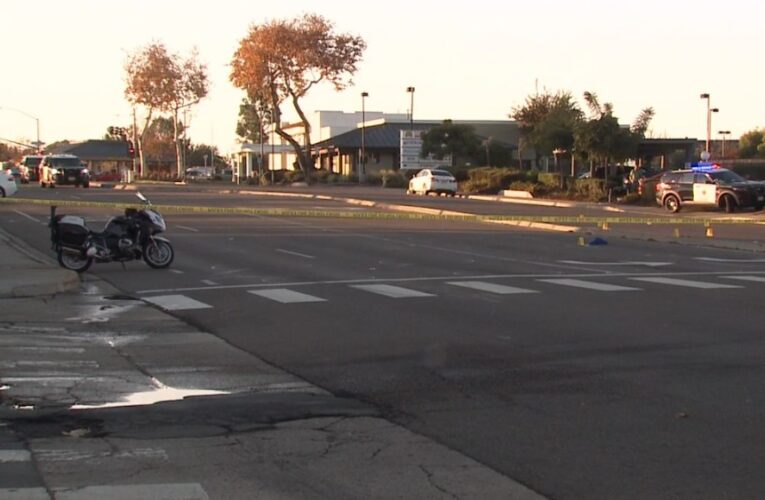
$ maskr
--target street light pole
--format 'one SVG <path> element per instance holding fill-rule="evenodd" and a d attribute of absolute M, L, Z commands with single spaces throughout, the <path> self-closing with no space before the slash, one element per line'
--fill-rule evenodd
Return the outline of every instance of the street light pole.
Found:
<path fill-rule="evenodd" d="M 707 125 L 706 134 L 705 153 L 709 154 L 710 145 L 711 125 L 710 99 L 710 93 L 700 93 L 700 98 L 706 100 L 707 108 Z"/>
<path fill-rule="evenodd" d="M 4 110 L 3 109 L 16 112 L 35 120 L 36 124 L 36 141 L 34 145 L 37 149 L 39 151 L 42 144 L 40 141 L 40 129 L 39 118 L 36 117 L 26 112 L 19 109 L 8 107 L 0 106 L 0 110 Z"/>
<path fill-rule="evenodd" d="M 719 112 L 719 108 L 711 108 L 711 101 L 709 93 L 703 93 L 699 95 L 701 99 L 705 99 L 707 103 L 707 123 L 706 144 L 705 148 L 706 158 L 704 158 L 704 161 L 708 160 L 711 155 L 710 149 L 711 135 L 712 126 L 711 125 L 711 117 L 713 112 Z"/>
<path fill-rule="evenodd" d="M 415 87 L 411 86 L 410 86 L 406 89 L 410 96 L 410 131 L 413 130 L 413 98 L 415 90 Z"/>
<path fill-rule="evenodd" d="M 365 91 L 361 93 L 362 103 L 362 116 L 361 139 L 361 160 L 360 164 L 361 166 L 359 174 L 359 183 L 361 184 L 366 174 L 366 160 L 365 137 L 365 99 L 370 95 Z"/>
<path fill-rule="evenodd" d="M 725 158 L 725 147 L 726 135 L 732 134 L 730 130 L 723 130 L 718 132 L 722 137 L 722 150 L 721 154 L 722 158 Z"/>

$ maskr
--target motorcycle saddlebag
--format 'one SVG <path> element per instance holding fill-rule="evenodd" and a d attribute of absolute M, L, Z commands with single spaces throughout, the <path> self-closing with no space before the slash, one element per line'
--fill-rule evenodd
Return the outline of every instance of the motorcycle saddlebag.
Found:
<path fill-rule="evenodd" d="M 80 248 L 84 247 L 86 242 L 87 238 L 89 232 L 82 217 L 67 215 L 60 218 L 56 226 L 56 238 L 61 246 Z"/>

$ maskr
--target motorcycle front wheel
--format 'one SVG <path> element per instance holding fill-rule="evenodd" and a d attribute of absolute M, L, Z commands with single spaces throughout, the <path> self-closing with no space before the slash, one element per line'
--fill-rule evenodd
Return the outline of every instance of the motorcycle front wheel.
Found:
<path fill-rule="evenodd" d="M 174 258 L 174 250 L 172 246 L 169 242 L 161 240 L 150 240 L 143 246 L 143 257 L 146 263 L 151 267 L 157 269 L 166 268 L 170 266 Z"/>
<path fill-rule="evenodd" d="M 80 273 L 85 272 L 92 264 L 94 260 L 90 257 L 84 257 L 76 253 L 66 252 L 62 250 L 58 250 L 57 255 L 58 261 L 61 266 L 67 269 Z"/>

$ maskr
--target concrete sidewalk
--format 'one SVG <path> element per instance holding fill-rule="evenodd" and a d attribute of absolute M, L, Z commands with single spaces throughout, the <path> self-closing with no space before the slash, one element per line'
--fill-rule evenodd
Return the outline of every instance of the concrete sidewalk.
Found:
<path fill-rule="evenodd" d="M 0 291 L 0 499 L 182 498 L 199 499 L 258 498 L 320 499 L 356 499 L 424 498 L 433 499 L 542 499 L 536 492 L 456 451 L 381 418 L 378 409 L 353 399 L 339 397 L 277 368 L 142 301 L 122 295 L 120 291 L 87 273 L 81 278 L 0 230 Z M 511 435 L 503 446 L 512 446 Z"/>
<path fill-rule="evenodd" d="M 39 253 L 5 231 L 0 230 L 0 298 L 34 297 L 74 291 L 80 287 L 80 279 L 77 273 L 59 267 L 52 257 Z"/>

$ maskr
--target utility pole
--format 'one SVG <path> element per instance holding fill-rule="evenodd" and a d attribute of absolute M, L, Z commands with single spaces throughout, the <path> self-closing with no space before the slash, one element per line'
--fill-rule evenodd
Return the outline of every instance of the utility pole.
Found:
<path fill-rule="evenodd" d="M 133 122 L 132 133 L 134 153 L 132 160 L 132 171 L 135 175 L 137 173 L 139 177 L 142 177 L 142 172 L 137 172 L 139 163 L 137 165 L 138 158 L 143 158 L 142 153 L 140 157 L 138 154 L 139 145 L 137 139 L 137 129 L 136 110 L 133 106 L 132 113 Z M 140 169 L 142 170 L 142 165 L 140 165 Z"/>

